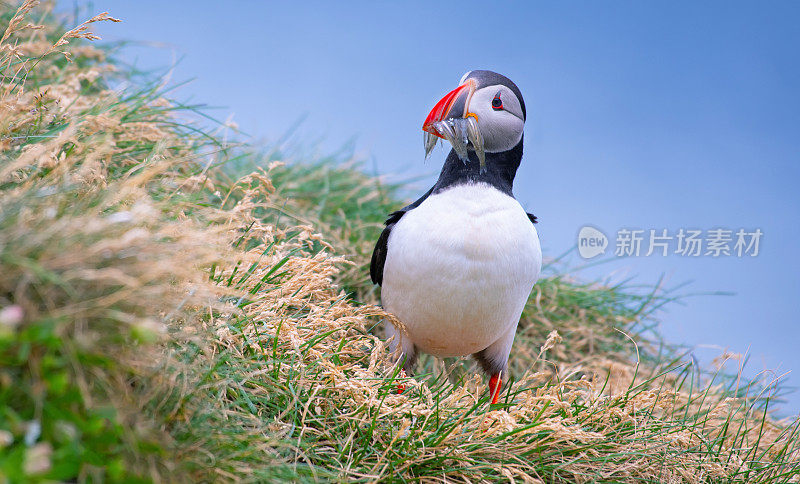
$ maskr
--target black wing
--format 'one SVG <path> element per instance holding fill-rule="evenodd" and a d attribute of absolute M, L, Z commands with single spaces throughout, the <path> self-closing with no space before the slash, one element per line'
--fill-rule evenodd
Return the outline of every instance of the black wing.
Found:
<path fill-rule="evenodd" d="M 391 213 L 385 222 L 386 226 L 382 232 L 377 242 L 372 255 L 370 267 L 370 276 L 373 283 L 381 286 L 383 279 L 383 273 L 387 252 L 387 247 L 388 241 L 391 231 L 394 226 L 406 213 L 420 205 L 432 192 L 433 187 L 430 190 L 417 200 L 397 211 Z"/>
<path fill-rule="evenodd" d="M 526 213 L 530 221 L 534 224 L 535 224 L 538 222 L 538 218 L 534 215 L 530 213 Z"/>

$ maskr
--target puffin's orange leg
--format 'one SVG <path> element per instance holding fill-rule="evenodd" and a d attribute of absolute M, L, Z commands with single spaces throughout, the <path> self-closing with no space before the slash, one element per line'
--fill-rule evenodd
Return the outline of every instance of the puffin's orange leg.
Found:
<path fill-rule="evenodd" d="M 398 394 L 402 394 L 406 388 L 406 384 L 402 382 L 398 384 L 397 391 Z M 401 369 L 398 376 L 401 378 L 406 378 L 407 376 L 404 370 L 402 369 Z"/>
<path fill-rule="evenodd" d="M 501 375 L 502 377 L 502 372 L 491 376 L 489 383 L 489 387 L 491 398 L 491 404 L 495 404 L 499 403 L 500 387 L 501 389 L 502 382 Z"/>

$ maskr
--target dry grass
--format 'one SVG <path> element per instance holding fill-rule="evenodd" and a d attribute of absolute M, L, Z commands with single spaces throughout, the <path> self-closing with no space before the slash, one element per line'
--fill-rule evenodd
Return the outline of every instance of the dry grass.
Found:
<path fill-rule="evenodd" d="M 13 481 L 76 480 L 146 481 L 275 480 L 516 480 L 534 482 L 796 482 L 800 480 L 798 422 L 778 421 L 769 415 L 771 383 L 700 372 L 674 349 L 662 346 L 648 328 L 651 311 L 664 300 L 659 295 L 579 283 L 554 273 L 537 284 L 523 318 L 511 362 L 515 381 L 504 391 L 501 405 L 489 406 L 485 383 L 460 361 L 426 361 L 421 377 L 408 380 L 405 394 L 395 394 L 397 374 L 375 327 L 384 315 L 364 269 L 384 215 L 398 206 L 396 187 L 384 186 L 350 166 L 326 162 L 284 165 L 244 147 L 231 147 L 193 121 L 188 107 L 162 97 L 158 83 L 119 93 L 108 88 L 115 76 L 128 76 L 108 62 L 104 51 L 68 41 L 93 39 L 88 22 L 111 19 L 103 14 L 72 30 L 60 29 L 45 8 L 27 2 L 0 15 L 5 33 L 0 44 L 0 317 L 0 476 Z"/>

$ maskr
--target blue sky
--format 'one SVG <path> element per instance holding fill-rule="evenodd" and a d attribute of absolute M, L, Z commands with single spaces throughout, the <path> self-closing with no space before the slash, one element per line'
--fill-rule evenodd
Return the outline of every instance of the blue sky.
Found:
<path fill-rule="evenodd" d="M 592 224 L 613 239 L 620 228 L 661 229 L 761 229 L 764 234 L 758 257 L 642 257 L 617 260 L 583 271 L 586 278 L 636 276 L 636 282 L 655 282 L 663 273 L 669 286 L 694 280 L 683 292 L 731 291 L 737 295 L 692 297 L 662 313 L 662 331 L 671 341 L 697 345 L 696 354 L 706 360 L 723 349 L 750 354 L 752 370 L 800 371 L 800 328 L 795 300 L 800 289 L 800 193 L 800 62 L 798 57 L 800 4 L 789 2 L 519 2 L 491 5 L 487 2 L 369 2 L 141 1 L 96 1 L 91 12 L 108 11 L 125 22 L 98 28 L 105 40 L 137 40 L 161 46 L 129 48 L 126 55 L 143 67 L 164 66 L 181 59 L 172 76 L 173 80 L 197 79 L 179 91 L 180 96 L 223 108 L 215 111 L 218 118 L 232 118 L 256 140 L 276 140 L 297 120 L 307 115 L 297 139 L 320 140 L 319 149 L 333 151 L 355 136 L 357 149 L 369 168 L 398 180 L 423 175 L 409 193 L 422 193 L 435 178 L 445 153 L 439 150 L 424 164 L 421 123 L 434 103 L 454 86 L 465 71 L 476 68 L 493 69 L 515 80 L 525 97 L 528 112 L 523 165 L 514 184 L 518 200 L 541 219 L 538 228 L 546 257 L 555 257 L 574 245 L 579 227 Z M 793 395 L 787 409 L 800 412 L 800 397 Z M 70 9 L 73 2 L 60 2 L 60 8 Z"/>

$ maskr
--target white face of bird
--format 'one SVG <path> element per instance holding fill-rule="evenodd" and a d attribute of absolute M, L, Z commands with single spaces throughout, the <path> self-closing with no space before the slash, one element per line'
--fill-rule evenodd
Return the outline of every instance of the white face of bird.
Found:
<path fill-rule="evenodd" d="M 425 120 L 423 128 L 426 133 L 425 147 L 427 156 L 436 144 L 437 138 L 447 139 L 462 160 L 467 162 L 467 150 L 475 150 L 482 167 L 484 166 L 484 152 L 499 152 L 506 151 L 517 145 L 522 137 L 525 117 L 521 101 L 512 89 L 503 84 L 486 82 L 496 80 L 492 77 L 479 74 L 487 71 L 471 71 L 463 76 L 460 85 L 439 101 Z M 480 73 L 473 77 L 475 72 Z"/>

